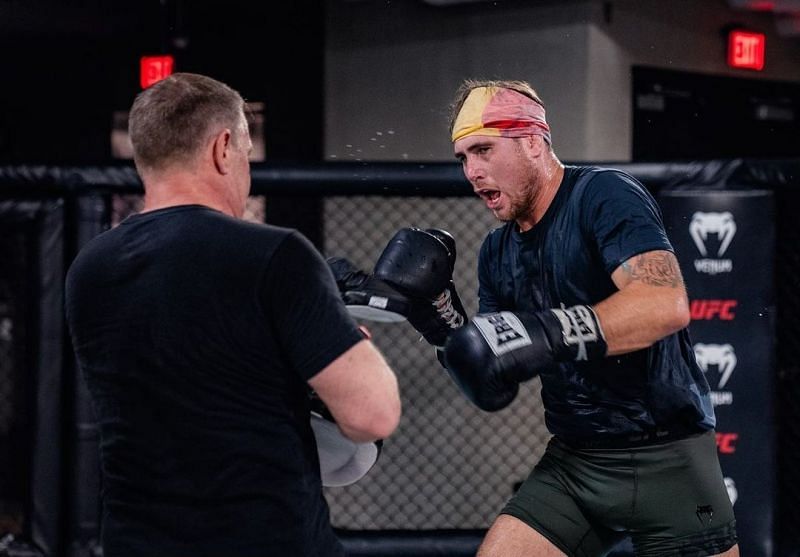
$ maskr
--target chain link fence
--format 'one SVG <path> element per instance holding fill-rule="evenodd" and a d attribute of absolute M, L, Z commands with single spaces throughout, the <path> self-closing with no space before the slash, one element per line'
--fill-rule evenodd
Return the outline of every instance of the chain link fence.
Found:
<path fill-rule="evenodd" d="M 498 413 L 485 413 L 469 403 L 439 364 L 432 349 L 407 323 L 371 325 L 375 342 L 398 375 L 404 411 L 399 430 L 384 444 L 384 452 L 375 467 L 362 481 L 344 488 L 329 488 L 326 493 L 335 527 L 358 530 L 486 529 L 519 482 L 523 481 L 542 453 L 549 434 L 544 425 L 538 378 L 524 385 L 516 402 Z M 327 256 L 346 256 L 363 269 L 370 270 L 384 247 L 398 229 L 409 226 L 447 229 L 457 240 L 457 255 L 454 282 L 469 315 L 477 313 L 477 254 L 485 234 L 498 224 L 476 198 L 329 197 L 324 202 L 324 250 Z"/>

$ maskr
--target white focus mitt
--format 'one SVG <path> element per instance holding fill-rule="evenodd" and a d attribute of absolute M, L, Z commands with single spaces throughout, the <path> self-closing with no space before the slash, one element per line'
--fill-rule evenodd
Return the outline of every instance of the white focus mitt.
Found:
<path fill-rule="evenodd" d="M 375 464 L 380 454 L 382 447 L 382 440 L 371 442 L 356 442 L 345 437 L 337 426 L 333 417 L 329 410 L 315 392 L 311 390 L 309 397 L 311 407 L 310 418 L 310 424 L 315 437 L 320 465 L 322 485 L 326 487 L 338 487 L 350 485 L 364 477 Z"/>

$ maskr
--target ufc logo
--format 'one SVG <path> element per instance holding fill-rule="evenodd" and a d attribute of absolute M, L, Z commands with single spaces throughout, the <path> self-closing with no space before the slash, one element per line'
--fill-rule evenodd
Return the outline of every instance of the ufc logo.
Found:
<path fill-rule="evenodd" d="M 691 320 L 710 320 L 717 317 L 721 320 L 733 320 L 735 317 L 734 311 L 739 301 L 731 299 L 727 300 L 711 299 L 709 300 L 692 300 L 690 306 Z"/>
<path fill-rule="evenodd" d="M 732 454 L 737 450 L 735 445 L 738 439 L 738 433 L 716 433 L 716 443 L 720 454 Z"/>

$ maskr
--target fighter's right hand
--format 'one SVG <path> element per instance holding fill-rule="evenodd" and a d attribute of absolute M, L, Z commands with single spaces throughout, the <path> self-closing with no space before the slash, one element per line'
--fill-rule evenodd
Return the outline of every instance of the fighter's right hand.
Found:
<path fill-rule="evenodd" d="M 447 336 L 466 322 L 466 314 L 456 291 L 452 278 L 455 261 L 455 241 L 449 233 L 440 229 L 403 228 L 396 233 L 386 246 L 375 265 L 374 276 L 384 281 L 409 298 L 412 302 L 408 320 L 427 342 L 437 347 L 444 346 Z"/>

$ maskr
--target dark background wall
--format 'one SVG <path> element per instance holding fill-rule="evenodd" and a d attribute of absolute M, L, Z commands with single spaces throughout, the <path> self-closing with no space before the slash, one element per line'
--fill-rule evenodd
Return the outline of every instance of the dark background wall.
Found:
<path fill-rule="evenodd" d="M 92 163 L 109 161 L 112 111 L 127 109 L 138 90 L 138 59 L 145 54 L 172 53 L 178 70 L 206 73 L 238 87 L 248 100 L 263 102 L 266 160 L 451 160 L 445 129 L 447 105 L 455 88 L 464 77 L 513 77 L 531 80 L 546 101 L 558 152 L 564 160 L 658 160 L 663 131 L 635 115 L 633 67 L 681 73 L 679 97 L 666 97 L 667 110 L 653 116 L 674 130 L 688 129 L 694 137 L 737 119 L 736 109 L 751 110 L 759 103 L 750 97 L 787 97 L 780 82 L 790 82 L 788 98 L 795 128 L 781 124 L 792 136 L 800 118 L 800 10 L 790 1 L 766 3 L 753 0 L 527 0 L 468 1 L 462 0 L 305 0 L 283 2 L 179 0 L 0 0 L 0 163 Z M 729 69 L 725 63 L 725 29 L 738 26 L 767 34 L 767 61 L 763 72 Z M 665 147 L 663 157 L 770 156 L 770 148 L 749 152 L 727 132 L 718 134 L 720 149 L 706 137 Z M 728 89 L 741 97 L 727 119 L 711 114 L 707 105 L 724 106 Z M 738 85 L 747 81 L 764 82 L 748 92 Z M 656 148 L 638 145 L 638 141 L 654 142 Z M 787 156 L 789 148 L 773 154 Z"/>
<path fill-rule="evenodd" d="M 142 55 L 171 54 L 175 57 L 175 70 L 202 73 L 224 81 L 240 91 L 247 101 L 263 103 L 265 155 L 267 161 L 309 162 L 321 160 L 323 149 L 323 99 L 324 7 L 320 0 L 294 0 L 290 2 L 179 0 L 0 0 L 0 164 L 100 164 L 113 162 L 110 139 L 114 111 L 127 111 L 139 90 L 139 60 Z M 300 203 L 277 197 L 267 207 L 267 218 L 274 224 L 300 228 L 317 246 L 321 245 L 320 202 L 308 198 Z"/>
<path fill-rule="evenodd" d="M 228 0 L 224 2 L 135 0 L 106 1 L 0 0 L 0 163 L 96 163 L 110 160 L 111 111 L 127 109 L 138 91 L 138 57 L 149 54 L 170 53 L 176 57 L 176 70 L 202 72 L 227 82 L 241 91 L 247 100 L 264 102 L 268 159 L 317 160 L 322 154 L 322 103 L 323 9 L 319 1 L 307 0 L 274 3 Z"/>
<path fill-rule="evenodd" d="M 699 139 L 695 144 L 680 136 L 680 151 L 668 136 L 654 145 L 665 147 L 663 154 L 645 149 L 650 161 L 664 156 L 688 158 L 757 155 L 750 142 L 741 141 L 733 153 L 728 148 L 730 123 L 737 122 L 736 133 L 760 143 L 747 128 L 769 120 L 753 121 L 752 91 L 742 91 L 741 82 L 761 82 L 760 96 L 770 99 L 780 92 L 768 82 L 800 82 L 800 13 L 797 2 L 741 0 L 395 0 L 326 0 L 326 157 L 332 160 L 454 160 L 446 129 L 448 106 L 457 87 L 463 78 L 527 79 L 544 99 L 557 155 L 567 161 L 629 161 L 641 154 L 637 142 L 648 137 L 646 133 L 635 134 L 632 68 L 645 67 L 688 75 L 674 83 L 664 82 L 663 110 L 650 105 L 648 114 L 676 129 L 689 131 Z M 729 68 L 726 62 L 727 30 L 734 27 L 756 31 L 766 36 L 765 64 L 762 71 Z M 695 81 L 710 76 L 720 77 L 710 89 Z M 717 118 L 713 107 L 723 107 L 728 119 Z M 783 22 L 794 24 L 794 34 L 784 29 Z M 664 134 L 662 129 L 652 130 L 656 139 Z"/>

